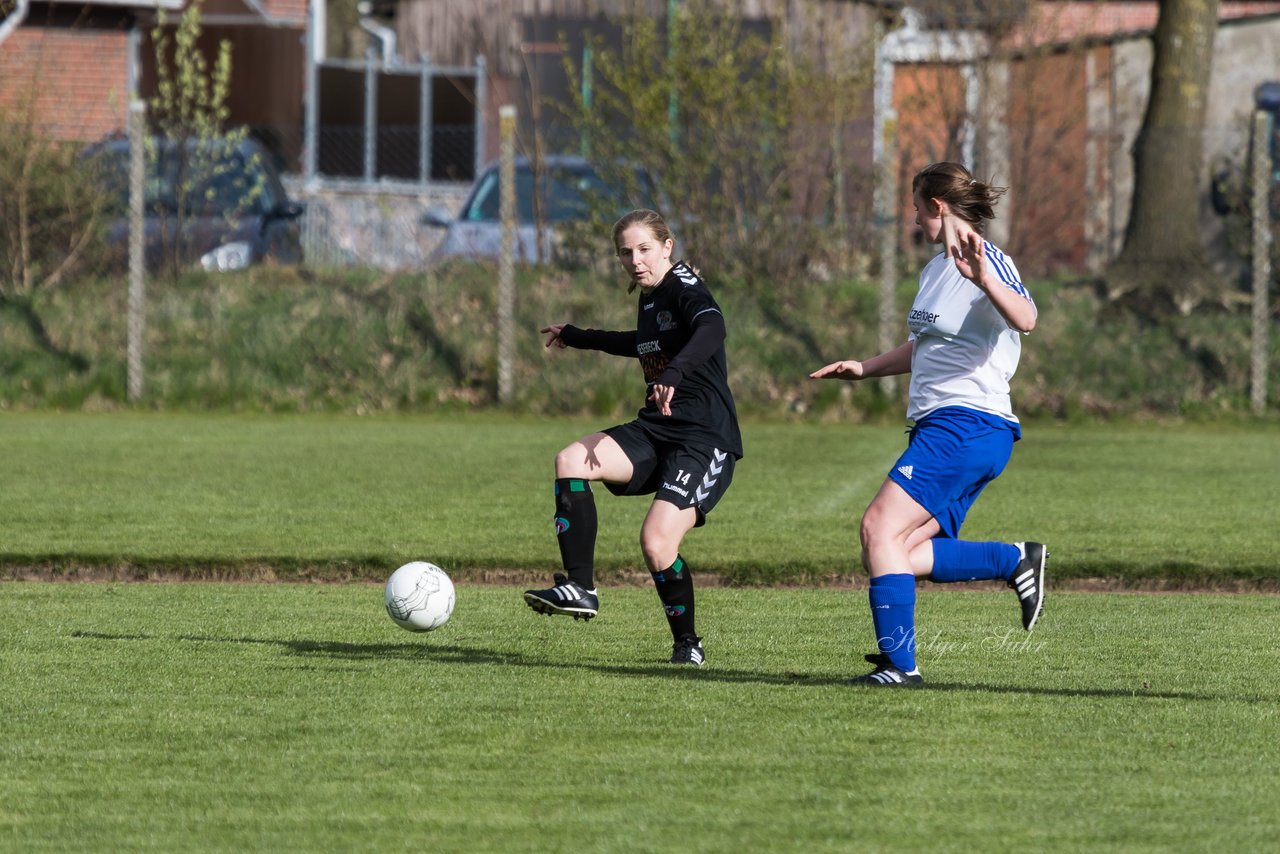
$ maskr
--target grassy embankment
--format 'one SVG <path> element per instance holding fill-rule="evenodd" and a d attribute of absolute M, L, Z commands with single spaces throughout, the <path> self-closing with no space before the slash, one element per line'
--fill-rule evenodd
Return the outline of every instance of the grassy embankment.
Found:
<path fill-rule="evenodd" d="M 461 266 L 417 275 L 382 276 L 368 272 L 312 273 L 267 268 L 236 275 L 191 275 L 177 282 L 148 283 L 145 407 L 173 411 L 369 412 L 440 412 L 494 406 L 497 370 L 495 287 L 491 269 Z M 1032 281 L 1041 316 L 1037 331 L 1027 338 L 1013 392 L 1020 415 L 1074 421 L 1098 416 L 1231 417 L 1247 412 L 1249 316 L 1206 309 L 1161 324 L 1100 304 L 1090 287 Z M 731 378 L 742 413 L 771 419 L 900 420 L 904 383 L 892 394 L 880 382 L 856 386 L 808 381 L 809 371 L 834 359 L 873 355 L 877 346 L 878 298 L 873 284 L 836 282 L 762 288 L 710 280 L 728 318 Z M 642 388 L 635 364 L 599 353 L 545 353 L 538 327 L 561 320 L 603 328 L 629 328 L 635 319 L 633 301 L 614 277 L 523 269 L 518 286 L 514 411 L 542 415 L 587 414 L 621 418 L 635 409 Z M 37 305 L 54 341 L 90 364 L 83 372 L 35 346 L 28 328 L 14 314 L 0 312 L 0 407 L 109 410 L 125 406 L 125 285 L 118 280 L 79 284 L 50 295 Z M 904 313 L 915 285 L 905 280 L 900 290 Z M 1273 372 L 1270 400 L 1280 399 L 1280 369 Z M 1273 364 L 1280 364 L 1280 336 L 1273 336 Z"/>

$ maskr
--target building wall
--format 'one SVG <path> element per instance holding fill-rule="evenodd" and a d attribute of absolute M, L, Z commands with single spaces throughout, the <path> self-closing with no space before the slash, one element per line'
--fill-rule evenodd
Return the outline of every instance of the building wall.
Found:
<path fill-rule="evenodd" d="M 1224 157 L 1240 156 L 1244 149 L 1247 123 L 1254 107 L 1253 94 L 1258 83 L 1267 80 L 1280 80 L 1280 19 L 1265 19 L 1256 21 L 1234 23 L 1229 26 L 1220 27 L 1215 42 L 1215 64 L 1210 86 L 1206 126 L 1206 160 L 1211 163 Z"/>
<path fill-rule="evenodd" d="M 898 217 L 900 250 L 910 254 L 913 246 L 920 250 L 920 233 L 914 222 L 911 184 L 914 174 L 929 163 L 944 160 L 960 161 L 960 133 L 967 118 L 964 80 L 958 67 L 940 63 L 898 65 L 894 74 L 892 99 L 897 118 L 891 133 L 896 143 L 895 185 L 899 189 L 892 207 Z"/>
<path fill-rule="evenodd" d="M 427 51 L 437 65 L 470 65 L 478 54 L 485 56 L 493 76 L 521 76 L 528 47 L 524 42 L 523 21 L 537 19 L 546 22 L 590 19 L 598 16 L 616 17 L 626 11 L 638 11 L 651 17 L 665 18 L 668 0 L 401 0 L 397 7 L 396 28 L 402 59 L 414 58 Z M 816 39 L 831 49 L 846 47 L 864 37 L 873 12 L 866 4 L 844 0 L 814 0 L 805 3 L 794 0 L 718 0 L 727 12 L 745 20 L 786 20 L 798 37 Z"/>
<path fill-rule="evenodd" d="M 226 40 L 231 46 L 231 85 L 226 104 L 230 112 L 229 124 L 249 126 L 267 147 L 283 159 L 285 169 L 292 172 L 299 169 L 303 139 L 305 76 L 305 30 L 288 27 L 206 25 L 197 44 L 212 69 L 217 57 L 220 43 Z M 145 98 L 156 92 L 158 83 L 154 42 L 147 31 L 140 47 L 139 87 Z"/>
<path fill-rule="evenodd" d="M 1107 129 L 1110 141 L 1111 182 L 1108 196 L 1102 197 L 1110 208 L 1110 258 L 1122 248 L 1134 188 L 1134 168 L 1132 153 L 1144 116 L 1150 89 L 1150 75 L 1153 62 L 1153 48 L 1149 39 L 1134 39 L 1116 43 L 1111 47 L 1113 76 L 1108 82 L 1111 105 L 1110 125 Z"/>
<path fill-rule="evenodd" d="M 992 229 L 1028 274 L 1098 269 L 1122 248 L 1134 187 L 1133 147 L 1145 116 L 1153 57 L 1151 38 L 1137 35 L 1047 55 L 1025 54 L 1008 62 L 1007 91 L 982 90 L 979 111 L 999 101 L 999 116 L 983 118 L 983 125 L 999 125 L 999 132 L 982 136 L 972 165 L 984 179 L 993 163 L 1000 165 L 995 182 L 1011 188 L 996 210 L 1002 220 Z M 1253 107 L 1253 90 L 1263 80 L 1280 80 L 1280 16 L 1230 21 L 1219 28 L 1210 83 L 1199 215 L 1209 244 L 1222 226 L 1207 204 L 1211 171 L 1224 160 L 1240 161 L 1247 146 L 1247 121 Z M 959 65 L 920 64 L 898 66 L 895 76 L 900 202 L 909 211 L 910 179 L 922 165 L 940 158 L 960 160 L 962 127 L 970 118 L 965 109 L 965 75 Z M 1113 24 L 1141 24 L 1136 7 L 1152 12 L 1151 4 L 1099 4 L 1121 15 Z M 915 239 L 913 222 L 905 215 L 902 225 L 903 244 Z M 979 74 L 983 82 L 994 84 L 999 76 Z"/>
<path fill-rule="evenodd" d="M 898 201 L 903 249 L 916 245 L 920 238 L 912 213 L 911 181 L 922 166 L 941 160 L 963 162 L 980 179 L 1008 189 L 996 206 L 997 219 L 988 224 L 987 236 L 1013 256 L 1027 275 L 1081 269 L 1086 259 L 1086 140 L 1090 131 L 1084 109 L 1087 89 L 1084 65 L 1076 55 L 1056 54 L 967 70 L 958 65 L 934 63 L 898 66 L 894 79 L 896 120 Z M 972 160 L 964 155 L 968 134 L 974 135 Z M 978 116 L 969 113 L 976 100 Z"/>
<path fill-rule="evenodd" d="M 1058 54 L 1012 65 L 1007 122 L 1010 136 L 1008 151 L 1010 193 L 997 208 L 1008 225 L 1011 250 L 1034 264 L 1038 273 L 1082 269 L 1086 255 L 1085 226 L 1089 197 L 1086 191 L 1087 77 L 1083 55 Z"/>
<path fill-rule="evenodd" d="M 1083 0 L 1079 2 L 1040 2 L 1032 4 L 1031 13 L 1023 24 L 1013 30 L 1006 44 L 1048 44 L 1076 40 L 1106 38 L 1151 33 L 1157 22 L 1160 4 L 1156 2 L 1098 2 L 1094 0 Z M 1280 2 L 1253 2 L 1249 0 L 1228 0 L 1219 4 L 1218 18 L 1220 22 L 1280 14 Z"/>
<path fill-rule="evenodd" d="M 29 97 L 35 97 L 36 122 L 54 139 L 89 142 L 124 129 L 127 122 L 129 45 L 127 10 L 96 6 L 77 16 L 70 6 L 53 9 L 48 19 L 33 15 L 0 46 L 0 109 L 11 111 Z M 283 156 L 290 162 L 297 161 L 301 146 L 305 60 L 304 34 L 306 0 L 264 0 L 263 7 L 278 20 L 294 17 L 300 26 L 207 26 L 200 46 L 212 61 L 218 40 L 229 39 L 233 46 L 233 83 L 229 101 L 233 122 L 269 130 Z M 139 52 L 139 91 L 144 98 L 155 91 L 154 52 L 149 40 L 149 23 L 139 23 L 143 37 Z M 166 19 L 175 24 L 180 13 L 169 12 Z M 242 2 L 229 11 L 248 8 Z"/>
<path fill-rule="evenodd" d="M 26 26 L 16 29 L 0 48 L 0 110 L 9 113 L 34 96 L 35 120 L 53 139 L 88 142 L 96 140 L 109 133 L 123 130 L 127 121 L 128 93 L 128 35 L 123 30 L 86 30 Z"/>
<path fill-rule="evenodd" d="M 308 0 L 259 0 L 255 3 L 250 0 L 204 0 L 201 9 L 203 18 L 207 21 L 230 17 L 239 19 L 260 18 L 264 15 L 274 25 L 286 25 L 304 29 L 307 21 Z M 169 17 L 177 18 L 182 13 L 176 13 Z M 189 8 L 190 2 L 184 4 Z"/>
<path fill-rule="evenodd" d="M 612 20 L 625 12 L 638 12 L 665 19 L 668 0 L 399 0 L 395 23 L 400 60 L 413 63 L 425 52 L 437 66 L 471 67 L 479 55 L 486 60 L 485 161 L 498 155 L 497 114 L 501 104 L 516 105 L 523 136 L 529 131 L 535 109 L 539 114 L 539 130 L 555 149 L 563 149 L 571 128 L 557 109 L 545 106 L 548 99 L 567 98 L 562 41 L 569 42 L 572 60 L 585 30 L 608 38 Z M 869 46 L 876 10 L 864 3 L 841 0 L 712 0 L 742 20 L 785 26 L 788 40 L 794 48 L 826 60 L 854 65 L 856 52 Z"/>
<path fill-rule="evenodd" d="M 308 0 L 262 0 L 261 4 L 265 11 L 273 20 L 286 21 L 305 28 L 308 8 Z"/>
<path fill-rule="evenodd" d="M 1220 26 L 1216 37 L 1204 132 L 1204 155 L 1201 165 L 1199 214 L 1202 232 L 1209 247 L 1215 247 L 1224 226 L 1221 218 L 1212 211 L 1209 196 L 1211 173 L 1226 163 L 1243 163 L 1248 146 L 1249 118 L 1253 110 L 1253 91 L 1259 83 L 1280 78 L 1280 16 L 1233 22 Z M 1153 50 L 1149 39 L 1137 38 L 1118 42 L 1114 47 L 1115 78 L 1112 82 L 1112 150 L 1113 178 L 1111 186 L 1112 226 L 1110 245 L 1112 255 L 1120 250 L 1127 225 L 1134 180 L 1132 150 L 1144 116 L 1149 95 Z"/>

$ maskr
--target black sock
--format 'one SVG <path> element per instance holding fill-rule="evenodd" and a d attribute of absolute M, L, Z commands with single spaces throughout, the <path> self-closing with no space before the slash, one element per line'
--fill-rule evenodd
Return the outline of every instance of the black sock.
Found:
<path fill-rule="evenodd" d="M 659 572 L 650 573 L 654 580 L 658 595 L 664 607 L 674 639 L 678 640 L 685 635 L 696 635 L 694 617 L 694 590 L 691 570 L 679 554 L 672 566 Z"/>
<path fill-rule="evenodd" d="M 587 590 L 594 590 L 594 575 L 593 571 L 594 549 L 597 532 L 597 513 L 589 482 L 578 478 L 556 478 L 555 483 L 556 511 L 555 521 L 558 542 L 565 571 L 570 580 Z"/>

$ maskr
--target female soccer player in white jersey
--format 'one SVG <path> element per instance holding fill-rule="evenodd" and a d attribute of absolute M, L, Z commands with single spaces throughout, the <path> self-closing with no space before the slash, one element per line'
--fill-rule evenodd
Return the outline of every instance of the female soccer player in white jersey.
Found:
<path fill-rule="evenodd" d="M 612 229 L 618 259 L 631 280 L 630 291 L 640 288 L 636 327 L 628 331 L 604 331 L 557 323 L 543 328 L 547 347 L 592 349 L 638 360 L 647 386 L 646 402 L 633 421 L 585 436 L 564 448 L 555 459 L 556 528 L 565 574 L 556 574 L 552 588 L 526 591 L 523 598 L 534 611 L 591 620 L 600 607 L 592 573 L 597 521 L 590 481 L 603 481 L 610 492 L 620 495 L 655 495 L 641 528 L 640 545 L 673 634 L 672 664 L 703 665 L 705 652 L 695 629 L 693 575 L 679 551 L 684 534 L 702 523 L 730 485 L 736 460 L 744 455 L 735 406 L 727 381 L 724 317 L 702 278 L 689 264 L 673 259 L 674 238 L 659 213 L 642 209 L 624 215 Z"/>
<path fill-rule="evenodd" d="M 1046 550 L 1042 543 L 971 542 L 956 538 L 968 510 L 986 485 L 1002 472 L 1022 431 L 1010 404 L 1009 383 L 1020 359 L 1020 336 L 1034 329 L 1038 312 L 1011 259 L 983 237 L 983 224 L 994 217 L 994 205 L 1004 190 L 979 181 L 961 164 L 940 161 L 921 170 L 912 180 L 915 221 L 929 243 L 944 246 L 921 272 L 918 293 L 907 317 L 910 334 L 904 344 L 868 359 L 838 361 L 813 372 L 810 377 L 854 380 L 911 373 L 907 418 L 912 424 L 908 445 L 864 513 L 860 528 L 863 564 L 870 576 L 869 599 L 879 652 L 866 657 L 875 670 L 851 681 L 868 686 L 908 686 L 924 682 L 916 663 L 914 615 L 916 577 L 942 583 L 1003 578 L 1019 597 L 1022 625 L 1030 632 L 1043 609 Z"/>

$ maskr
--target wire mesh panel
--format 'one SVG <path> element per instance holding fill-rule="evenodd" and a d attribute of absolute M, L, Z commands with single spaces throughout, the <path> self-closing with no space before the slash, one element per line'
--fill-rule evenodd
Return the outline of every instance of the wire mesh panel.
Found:
<path fill-rule="evenodd" d="M 433 129 L 431 155 L 431 181 L 472 181 L 475 176 L 475 152 L 477 144 L 475 124 L 436 125 Z"/>
<path fill-rule="evenodd" d="M 400 185 L 403 189 L 393 191 L 384 186 L 374 187 L 354 181 L 339 185 L 335 183 L 306 193 L 306 212 L 301 225 L 301 241 L 305 264 L 315 267 L 369 267 L 385 270 L 422 269 L 444 233 L 422 223 L 422 212 L 435 204 L 453 210 L 460 208 L 466 185 L 434 185 L 431 189 L 414 192 L 412 186 Z"/>
<path fill-rule="evenodd" d="M 363 175 L 364 130 L 362 126 L 322 125 L 319 130 L 317 172 L 323 176 L 357 178 Z"/>
<path fill-rule="evenodd" d="M 470 181 L 475 173 L 480 69 L 443 68 L 424 65 L 385 67 L 375 60 L 358 61 L 336 60 L 319 64 L 315 177 L 400 182 Z"/>

